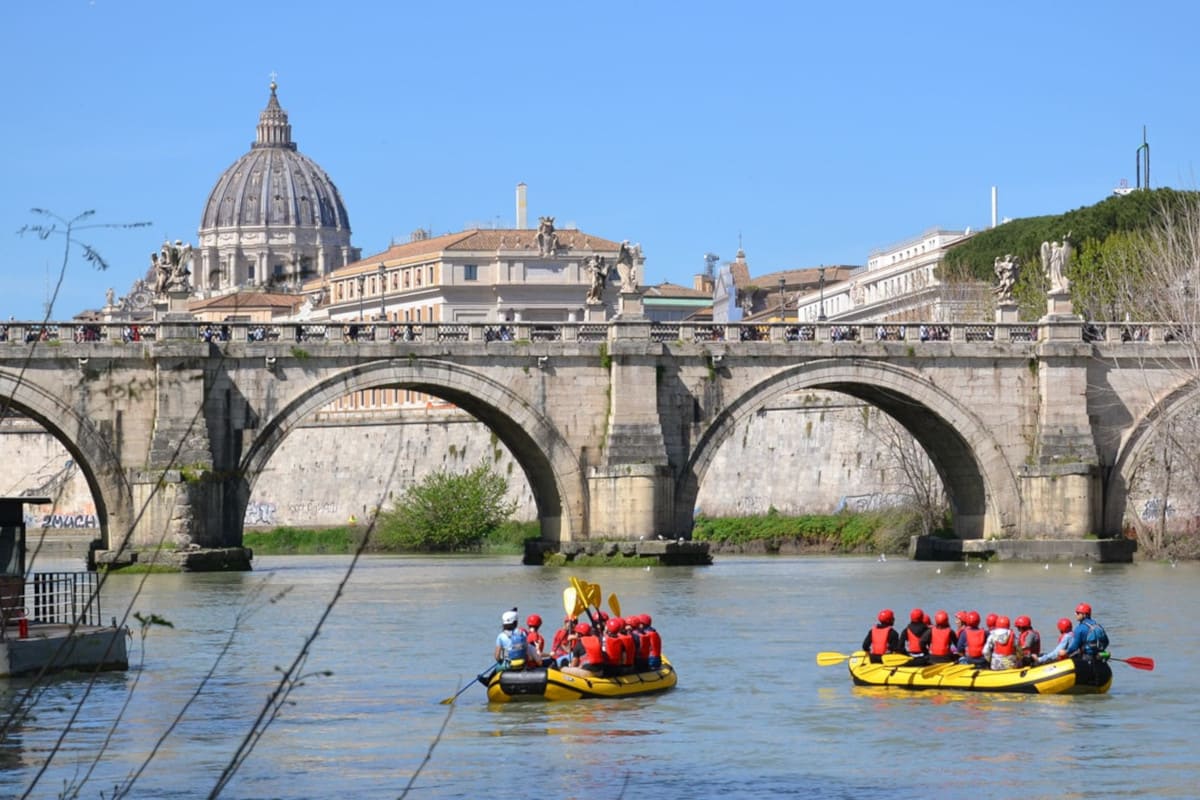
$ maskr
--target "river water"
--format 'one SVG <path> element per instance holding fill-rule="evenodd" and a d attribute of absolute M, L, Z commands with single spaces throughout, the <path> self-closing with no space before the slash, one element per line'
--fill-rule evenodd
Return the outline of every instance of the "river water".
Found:
<path fill-rule="evenodd" d="M 1200 773 L 1194 736 L 1200 725 L 1195 671 L 1199 637 L 1189 633 L 1192 609 L 1200 608 L 1200 566 L 1193 564 L 1082 565 L 948 564 L 855 558 L 723 557 L 707 568 L 581 569 L 573 573 L 617 595 L 624 612 L 651 612 L 680 678 L 678 688 L 661 696 L 614 701 L 488 706 L 481 685 L 470 686 L 454 706 L 438 704 L 488 666 L 501 611 L 514 605 L 547 618 L 547 639 L 561 617 L 565 570 L 520 566 L 515 558 L 370 557 L 360 562 L 305 663 L 306 678 L 222 795 L 233 798 L 398 798 L 434 746 L 408 797 L 686 798 L 725 797 L 852 798 L 878 792 L 892 798 L 1196 797 Z M 43 690 L 33 715 L 5 738 L 0 753 L 0 796 L 57 797 L 92 770 L 78 797 L 105 797 L 137 770 L 210 671 L 214 673 L 147 765 L 128 796 L 150 798 L 201 798 L 210 791 L 279 680 L 276 668 L 290 665 L 346 570 L 349 557 L 259 557 L 251 574 L 114 575 L 104 590 L 104 615 L 121 614 L 126 607 L 171 621 L 131 642 L 131 671 L 103 675 L 39 781 L 29 791 L 87 686 L 80 676 L 58 676 Z M 844 666 L 817 667 L 816 651 L 853 651 L 883 606 L 905 619 L 911 606 L 1030 615 L 1047 640 L 1055 640 L 1054 622 L 1087 599 L 1111 636 L 1113 655 L 1156 658 L 1153 673 L 1114 663 L 1115 684 L 1105 696 L 957 695 L 854 688 Z M 25 682 L 0 682 L 9 706 Z"/>

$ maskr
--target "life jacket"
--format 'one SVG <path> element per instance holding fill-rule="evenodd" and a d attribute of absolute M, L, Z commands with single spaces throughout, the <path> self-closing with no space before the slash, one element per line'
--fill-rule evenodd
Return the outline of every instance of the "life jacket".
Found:
<path fill-rule="evenodd" d="M 983 654 L 983 650 L 987 635 L 986 631 L 976 628 L 967 627 L 966 632 L 966 656 L 970 658 L 982 658 Z"/>
<path fill-rule="evenodd" d="M 883 655 L 888 652 L 889 636 L 893 628 L 889 626 L 878 625 L 871 630 L 871 644 L 870 655 Z"/>
<path fill-rule="evenodd" d="M 949 626 L 944 627 L 936 627 L 932 629 L 929 653 L 934 656 L 947 656 L 951 654 L 951 643 L 953 640 L 953 632 Z"/>
<path fill-rule="evenodd" d="M 921 637 L 918 636 L 910 629 L 906 627 L 907 649 L 910 654 L 916 655 L 925 652 L 924 648 L 921 641 Z"/>
<path fill-rule="evenodd" d="M 1080 625 L 1087 629 L 1081 646 L 1082 652 L 1086 655 L 1094 656 L 1109 647 L 1109 639 L 1101 624 L 1088 617 L 1081 621 Z"/>
<path fill-rule="evenodd" d="M 621 636 L 617 635 L 605 636 L 604 643 L 604 664 L 608 667 L 620 667 L 624 665 L 626 648 Z"/>
<path fill-rule="evenodd" d="M 648 642 L 647 637 L 640 631 L 634 630 L 630 632 L 633 642 L 633 659 L 635 667 L 644 667 L 646 663 L 648 654 Z"/>
<path fill-rule="evenodd" d="M 629 633 L 623 633 L 618 637 L 624 650 L 621 665 L 620 666 L 633 668 L 636 654 L 636 644 L 633 636 Z"/>
<path fill-rule="evenodd" d="M 566 645 L 568 638 L 568 633 L 566 628 L 561 628 L 556 631 L 553 639 L 551 651 L 552 655 L 556 656 L 560 656 L 566 653 Z"/>
<path fill-rule="evenodd" d="M 539 653 L 543 652 L 545 642 L 544 639 L 539 632 L 535 630 L 527 631 L 527 638 L 528 644 L 534 648 Z"/>
<path fill-rule="evenodd" d="M 647 666 L 651 669 L 657 669 L 661 666 L 662 644 L 661 637 L 655 628 L 644 628 L 643 635 L 647 642 Z"/>
<path fill-rule="evenodd" d="M 1012 635 L 1010 630 L 1010 634 L 1004 642 L 999 641 L 999 639 L 994 640 L 993 649 L 993 655 L 1006 657 L 1014 654 L 1016 647 L 1016 637 Z M 996 631 L 1001 629 L 992 629 Z"/>
<path fill-rule="evenodd" d="M 527 655 L 527 647 L 528 641 L 524 630 L 518 629 L 511 632 L 505 631 L 506 639 L 504 650 L 504 656 L 507 669 L 519 670 L 524 668 Z"/>
<path fill-rule="evenodd" d="M 1020 632 L 1018 642 L 1020 649 L 1028 655 L 1033 656 L 1037 656 L 1041 654 L 1040 639 L 1040 633 L 1033 629 L 1029 628 Z"/>
<path fill-rule="evenodd" d="M 580 636 L 580 642 L 584 649 L 584 653 L 580 660 L 581 662 L 581 667 L 597 672 L 601 671 L 605 662 L 604 653 L 599 638 L 594 635 Z"/>

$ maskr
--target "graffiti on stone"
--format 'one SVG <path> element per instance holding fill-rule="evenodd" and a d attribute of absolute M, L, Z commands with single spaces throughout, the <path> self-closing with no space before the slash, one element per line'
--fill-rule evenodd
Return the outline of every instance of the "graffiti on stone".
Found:
<path fill-rule="evenodd" d="M 274 503 L 254 501 L 253 500 L 248 503 L 244 517 L 243 524 L 247 526 L 264 525 L 272 525 L 276 524 L 277 507 Z"/>
<path fill-rule="evenodd" d="M 99 528 L 97 516 L 93 513 L 62 513 L 48 514 L 24 513 L 24 520 L 27 528 L 60 529 Z"/>
<path fill-rule="evenodd" d="M 1162 499 L 1157 497 L 1153 497 L 1146 500 L 1143 505 L 1140 518 L 1144 521 L 1158 520 L 1163 513 Z M 1165 517 L 1170 518 L 1175 516 L 1176 509 L 1174 505 L 1168 500 L 1165 511 Z"/>

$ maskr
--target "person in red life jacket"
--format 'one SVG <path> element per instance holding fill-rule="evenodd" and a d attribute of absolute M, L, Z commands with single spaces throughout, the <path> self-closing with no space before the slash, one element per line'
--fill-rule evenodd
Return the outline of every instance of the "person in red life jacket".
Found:
<path fill-rule="evenodd" d="M 1060 637 L 1054 649 L 1042 655 L 1035 660 L 1038 665 L 1044 664 L 1067 657 L 1070 652 L 1070 647 L 1073 637 L 1072 622 L 1067 618 L 1060 618 L 1057 623 L 1057 628 L 1060 633 Z"/>
<path fill-rule="evenodd" d="M 1030 618 L 1024 614 L 1017 617 L 1014 623 L 1016 628 L 1018 637 L 1017 646 L 1022 654 L 1021 666 L 1031 666 L 1041 654 L 1041 646 L 1040 633 L 1032 627 Z"/>
<path fill-rule="evenodd" d="M 987 632 L 979 628 L 980 616 L 977 611 L 967 611 L 965 617 L 965 626 L 960 632 L 957 645 L 958 651 L 961 657 L 959 663 L 972 665 L 983 668 L 987 667 L 988 661 L 984 658 L 983 651 L 987 636 Z"/>
<path fill-rule="evenodd" d="M 542 618 L 536 614 L 530 614 L 527 618 L 526 622 L 527 628 L 527 641 L 530 649 L 536 652 L 536 656 L 535 660 L 540 664 L 546 655 L 545 650 L 545 641 L 539 631 L 542 624 Z"/>
<path fill-rule="evenodd" d="M 641 614 L 637 614 L 625 617 L 627 628 L 633 640 L 633 651 L 634 655 L 633 666 L 635 672 L 644 671 L 647 667 L 648 642 L 642 629 Z"/>
<path fill-rule="evenodd" d="M 640 626 L 647 641 L 647 668 L 651 670 L 659 670 L 662 665 L 662 641 L 659 632 L 654 628 L 651 615 L 647 614 L 640 614 Z"/>
<path fill-rule="evenodd" d="M 955 633 L 950 626 L 948 613 L 944 610 L 938 610 L 934 616 L 934 627 L 930 630 L 929 653 L 929 662 L 934 663 L 947 663 L 956 660 L 956 638 Z"/>
<path fill-rule="evenodd" d="M 620 670 L 623 674 L 628 674 L 635 671 L 635 660 L 637 656 L 637 642 L 633 634 L 631 625 L 626 618 L 617 617 L 616 619 L 620 624 L 619 637 L 625 652 Z"/>
<path fill-rule="evenodd" d="M 562 672 L 583 677 L 597 677 L 603 673 L 605 660 L 602 645 L 599 637 L 593 634 L 591 627 L 588 623 L 578 623 L 573 634 L 577 638 L 577 642 L 569 647 L 572 657 L 570 664 L 562 668 Z"/>
<path fill-rule="evenodd" d="M 560 665 L 564 665 L 569 662 L 569 653 L 567 649 L 567 641 L 570 633 L 574 628 L 576 621 L 574 617 L 567 615 L 564 619 L 563 626 L 555 632 L 552 642 L 551 651 L 551 656 L 558 661 Z"/>
<path fill-rule="evenodd" d="M 907 653 L 914 657 L 914 661 L 921 663 L 928 663 L 929 650 L 931 631 L 926 622 L 926 616 L 922 609 L 916 608 L 910 612 L 910 622 L 901 634 L 902 645 Z"/>
<path fill-rule="evenodd" d="M 877 618 L 878 622 L 868 633 L 864 639 L 862 649 L 868 652 L 871 663 L 881 663 L 883 655 L 887 653 L 904 653 L 899 634 L 894 630 L 894 612 L 890 609 L 885 609 L 880 611 Z"/>
<path fill-rule="evenodd" d="M 1020 662 L 1021 654 L 1017 646 L 1017 635 L 1010 627 L 1010 619 L 1006 616 L 1000 614 L 995 621 L 994 626 L 988 634 L 984 647 L 984 658 L 988 659 L 990 668 L 994 670 L 1013 669 L 1017 667 Z"/>
<path fill-rule="evenodd" d="M 605 672 L 611 674 L 619 674 L 626 665 L 626 641 L 622 639 L 621 632 L 624 622 L 620 617 L 610 617 L 605 624 L 605 635 L 603 639 L 604 658 Z"/>

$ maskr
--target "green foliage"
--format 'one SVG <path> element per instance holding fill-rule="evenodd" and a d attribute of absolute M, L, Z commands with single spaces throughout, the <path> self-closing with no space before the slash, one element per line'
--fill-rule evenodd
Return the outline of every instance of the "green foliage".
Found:
<path fill-rule="evenodd" d="M 1067 273 L 1071 281 L 1072 296 L 1076 312 L 1093 321 L 1118 321 L 1122 319 L 1129 290 L 1140 282 L 1142 266 L 1139 254 L 1141 247 L 1140 236 L 1126 231 L 1117 231 L 1103 240 L 1088 239 L 1080 246 Z"/>
<path fill-rule="evenodd" d="M 501 524 L 486 537 L 482 544 L 481 551 L 488 554 L 523 554 L 526 540 L 540 540 L 541 532 L 540 523 L 536 521 L 520 521 L 510 520 Z"/>
<path fill-rule="evenodd" d="M 341 527 L 329 529 L 306 529 L 287 527 L 281 527 L 265 531 L 246 531 L 243 536 L 243 543 L 258 555 L 311 554 L 341 554 L 354 552 L 361 535 L 360 531 L 350 527 Z"/>
<path fill-rule="evenodd" d="M 599 354 L 601 366 L 606 370 L 610 368 L 612 363 L 612 359 L 608 351 L 608 347 L 607 342 L 601 342 L 599 346 Z"/>
<path fill-rule="evenodd" d="M 426 552 L 448 552 L 480 549 L 484 540 L 512 515 L 517 504 L 506 500 L 507 481 L 484 463 L 465 473 L 457 474 L 443 470 L 430 474 L 420 483 L 409 487 L 392 510 L 381 513 L 376 526 L 374 543 L 379 549 Z"/>
<path fill-rule="evenodd" d="M 1041 281 L 1040 248 L 1043 242 L 1060 240 L 1069 233 L 1071 240 L 1077 244 L 1091 240 L 1102 242 L 1114 233 L 1143 231 L 1148 228 L 1164 208 L 1175 208 L 1191 194 L 1170 189 L 1158 189 L 1110 197 L 1099 203 L 1061 214 L 1017 219 L 979 233 L 948 251 L 943 264 L 943 279 L 959 278 L 991 282 L 994 278 L 994 260 L 998 255 L 1011 254 L 1019 257 L 1022 265 L 1022 280 L 1031 272 Z"/>
<path fill-rule="evenodd" d="M 724 518 L 697 517 L 693 530 L 693 540 L 718 543 L 741 544 L 757 541 L 767 541 L 768 550 L 776 550 L 781 542 L 792 541 L 804 546 L 844 553 L 888 551 L 895 552 L 904 548 L 910 535 L 919 532 L 919 520 L 915 512 L 897 511 L 827 515 L 782 516 L 777 513 L 757 516 Z"/>

